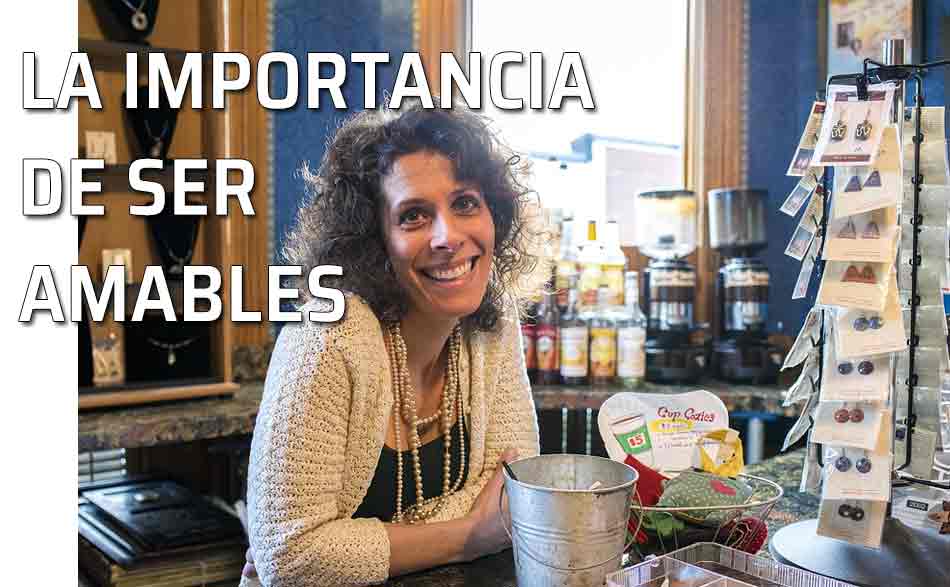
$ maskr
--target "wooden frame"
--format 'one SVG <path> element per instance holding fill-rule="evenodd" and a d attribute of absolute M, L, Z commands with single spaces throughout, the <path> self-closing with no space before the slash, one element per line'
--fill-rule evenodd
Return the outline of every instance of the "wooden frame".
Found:
<path fill-rule="evenodd" d="M 690 0 L 689 7 L 687 86 L 687 131 L 685 160 L 687 187 L 698 195 L 700 232 L 696 257 L 697 278 L 696 321 L 714 324 L 718 317 L 715 299 L 715 285 L 720 263 L 717 254 L 709 247 L 708 218 L 706 195 L 711 189 L 745 186 L 747 174 L 745 103 L 747 77 L 745 54 L 747 50 L 747 8 L 745 0 L 724 0 L 717 2 Z"/>
<path fill-rule="evenodd" d="M 839 24 L 843 27 L 849 24 L 853 27 L 839 34 L 848 36 L 856 34 L 853 23 L 834 23 L 830 21 L 832 16 L 831 4 L 853 4 L 856 0 L 819 0 L 818 7 L 817 55 L 818 67 L 818 75 L 816 89 L 824 91 L 829 73 L 829 59 L 831 43 L 828 35 L 832 26 Z M 885 3 L 880 0 L 874 0 L 878 9 L 884 11 L 891 3 L 896 10 L 906 8 L 911 10 L 909 39 L 905 39 L 905 61 L 910 62 L 921 62 L 923 58 L 924 1 L 918 0 L 889 0 Z M 880 61 L 882 57 L 882 49 L 878 44 L 870 48 L 860 49 L 861 57 L 855 57 L 854 71 L 834 71 L 835 74 L 854 73 L 860 71 L 860 63 L 865 56 Z M 893 15 L 881 13 L 881 17 L 870 25 L 872 30 L 889 28 L 895 25 Z M 869 12 L 858 6 L 859 13 L 865 14 Z M 869 0 L 857 0 L 862 3 Z"/>

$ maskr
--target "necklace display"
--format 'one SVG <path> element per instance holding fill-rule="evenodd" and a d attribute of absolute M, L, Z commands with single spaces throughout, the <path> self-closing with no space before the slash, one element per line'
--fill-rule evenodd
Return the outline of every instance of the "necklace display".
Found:
<path fill-rule="evenodd" d="M 195 249 L 200 217 L 178 217 L 164 212 L 148 218 L 152 233 L 158 245 L 169 275 L 177 277 L 182 275 L 185 267 L 191 260 Z M 189 223 L 191 230 L 185 239 L 180 229 L 184 223 Z M 173 242 L 176 240 L 180 241 L 174 245 L 184 245 L 173 247 Z M 176 249 L 183 250 L 182 254 L 176 253 Z"/>
<path fill-rule="evenodd" d="M 177 361 L 177 357 L 175 351 L 183 348 L 189 345 L 195 341 L 196 337 L 189 338 L 185 340 L 175 343 L 166 343 L 148 336 L 147 341 L 155 347 L 168 351 L 167 365 L 170 367 L 174 366 Z"/>
<path fill-rule="evenodd" d="M 461 344 L 461 326 L 456 326 L 449 338 L 443 390 L 440 409 L 433 415 L 420 419 L 417 414 L 415 392 L 411 383 L 407 363 L 407 350 L 398 321 L 388 325 L 389 343 L 388 348 L 394 395 L 393 423 L 397 457 L 396 478 L 396 509 L 392 521 L 398 523 L 418 523 L 434 516 L 441 508 L 446 498 L 460 488 L 466 465 L 464 430 L 464 404 L 460 383 L 459 356 Z M 419 450 L 421 445 L 418 429 L 441 418 L 444 441 L 443 484 L 441 495 L 430 498 L 424 498 Z M 403 459 L 401 447 L 401 418 L 409 425 L 409 437 L 407 441 L 412 455 L 416 502 L 404 512 L 402 504 L 403 492 Z M 451 432 L 456 413 L 459 421 L 460 460 L 458 474 L 455 480 L 451 481 Z"/>
<path fill-rule="evenodd" d="M 98 0 L 92 4 L 98 15 L 104 8 L 105 12 L 100 17 L 100 26 L 106 25 L 103 30 L 107 37 L 116 40 L 144 43 L 153 31 L 156 23 L 159 4 L 159 0 Z M 105 20 L 101 17 L 105 15 L 109 16 Z"/>
<path fill-rule="evenodd" d="M 130 127 L 131 133 L 134 137 L 140 154 L 152 158 L 166 160 L 174 135 L 177 122 L 178 111 L 171 107 L 167 95 L 164 91 L 159 92 L 157 107 L 148 107 L 149 101 L 149 89 L 147 85 L 141 85 L 136 90 L 138 107 L 132 108 L 124 107 L 127 102 L 125 93 L 122 97 L 122 104 Z"/>
<path fill-rule="evenodd" d="M 137 7 L 135 6 L 127 0 L 122 0 L 122 3 L 133 13 L 130 21 L 134 29 L 141 32 L 146 30 L 149 22 L 148 18 L 143 9 L 148 0 L 142 0 Z"/>
<path fill-rule="evenodd" d="M 152 142 L 152 145 L 149 150 L 150 157 L 158 158 L 162 155 L 166 133 L 168 132 L 169 127 L 169 123 L 166 119 L 163 124 L 162 129 L 157 136 L 153 133 L 147 119 L 144 123 L 145 130 Z"/>

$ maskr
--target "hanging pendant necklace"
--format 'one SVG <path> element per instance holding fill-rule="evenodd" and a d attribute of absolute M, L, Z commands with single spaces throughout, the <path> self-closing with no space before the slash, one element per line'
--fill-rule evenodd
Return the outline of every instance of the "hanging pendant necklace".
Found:
<path fill-rule="evenodd" d="M 191 259 L 194 252 L 197 229 L 197 219 L 193 225 L 193 229 L 188 240 L 188 249 L 182 256 L 178 256 L 167 242 L 162 238 L 160 230 L 153 225 L 153 234 L 164 252 L 173 263 L 169 269 L 169 274 L 177 276 L 183 274 L 184 267 Z"/>
<path fill-rule="evenodd" d="M 148 336 L 147 341 L 152 345 L 164 350 L 168 351 L 167 359 L 167 363 L 170 367 L 175 365 L 177 361 L 177 356 L 174 352 L 189 345 L 197 339 L 193 337 L 177 343 L 166 343 Z"/>
<path fill-rule="evenodd" d="M 441 417 L 444 443 L 443 460 L 443 483 L 441 495 L 424 499 L 419 451 L 420 447 L 419 428 L 420 420 L 417 415 L 415 393 L 411 383 L 407 365 L 407 351 L 398 321 L 388 326 L 389 340 L 388 348 L 394 397 L 393 419 L 397 458 L 396 477 L 396 507 L 392 522 L 413 524 L 430 518 L 436 515 L 445 502 L 445 498 L 460 489 L 465 469 L 464 406 L 460 385 L 459 357 L 461 342 L 461 331 L 458 324 L 450 336 L 441 407 L 437 415 Z M 406 442 L 411 450 L 416 502 L 403 511 L 403 459 L 401 445 L 400 419 L 405 418 L 407 413 L 409 421 L 409 437 Z M 458 474 L 453 483 L 451 479 L 451 432 L 456 414 L 458 415 L 460 454 Z"/>
<path fill-rule="evenodd" d="M 144 124 L 146 132 L 151 140 L 152 144 L 149 150 L 150 157 L 156 158 L 160 157 L 164 146 L 164 140 L 169 127 L 169 122 L 166 120 L 163 124 L 162 130 L 158 133 L 158 137 L 153 133 L 149 124 L 148 120 L 144 120 Z"/>
<path fill-rule="evenodd" d="M 122 0 L 123 4 L 133 13 L 131 17 L 131 24 L 134 29 L 141 32 L 146 30 L 149 23 L 148 18 L 143 9 L 148 0 L 142 0 L 138 7 L 135 7 L 132 3 L 127 0 Z"/>

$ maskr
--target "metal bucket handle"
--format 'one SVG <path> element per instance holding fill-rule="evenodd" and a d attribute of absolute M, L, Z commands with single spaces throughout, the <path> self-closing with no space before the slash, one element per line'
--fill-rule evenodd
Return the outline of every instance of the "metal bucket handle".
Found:
<path fill-rule="evenodd" d="M 636 540 L 637 533 L 633 533 L 631 539 L 625 544 L 620 553 L 612 556 L 604 561 L 583 567 L 565 568 L 554 566 L 544 561 L 530 549 L 526 542 L 522 546 L 525 553 L 536 562 L 551 569 L 564 572 L 579 571 L 589 570 L 606 564 L 624 554 L 633 544 Z M 502 521 L 502 525 L 514 549 L 514 541 L 512 529 L 509 529 L 510 519 L 509 514 L 509 521 L 506 525 L 504 514 L 503 501 L 505 493 L 505 486 L 503 482 L 499 494 L 499 515 Z M 632 487 L 632 499 L 636 500 L 638 506 L 641 513 L 643 507 L 636 490 L 636 480 Z M 629 523 L 629 512 L 625 526 Z"/>

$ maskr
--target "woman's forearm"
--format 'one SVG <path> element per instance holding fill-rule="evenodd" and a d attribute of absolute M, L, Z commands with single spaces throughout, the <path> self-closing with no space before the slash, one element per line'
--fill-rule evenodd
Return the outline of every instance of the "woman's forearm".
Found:
<path fill-rule="evenodd" d="M 411 525 L 401 524 L 385 524 L 390 544 L 390 576 L 396 576 L 441 565 L 466 561 L 480 556 L 474 543 L 472 522 L 467 517 L 441 522 Z"/>

